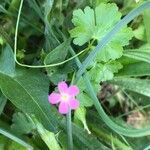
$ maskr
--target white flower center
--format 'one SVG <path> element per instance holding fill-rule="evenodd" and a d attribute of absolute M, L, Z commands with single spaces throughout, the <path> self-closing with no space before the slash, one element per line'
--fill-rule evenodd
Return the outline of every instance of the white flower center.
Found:
<path fill-rule="evenodd" d="M 69 95 L 65 94 L 63 94 L 62 93 L 61 98 L 64 102 L 67 102 L 69 98 Z"/>

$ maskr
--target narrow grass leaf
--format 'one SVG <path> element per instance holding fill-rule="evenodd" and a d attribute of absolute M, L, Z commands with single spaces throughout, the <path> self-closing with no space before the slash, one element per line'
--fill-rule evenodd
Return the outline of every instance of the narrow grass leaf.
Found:
<path fill-rule="evenodd" d="M 120 77 L 116 78 L 118 77 L 115 78 L 111 81 L 109 82 L 115 84 L 121 87 L 122 88 L 130 90 L 144 95 L 150 97 L 150 80 L 144 79 L 146 80 L 140 79 L 130 78 Z"/>
<path fill-rule="evenodd" d="M 133 50 L 125 50 L 124 52 L 124 56 L 134 59 L 142 61 L 149 63 L 150 63 L 150 49 L 145 50 L 147 49 L 135 49 Z"/>

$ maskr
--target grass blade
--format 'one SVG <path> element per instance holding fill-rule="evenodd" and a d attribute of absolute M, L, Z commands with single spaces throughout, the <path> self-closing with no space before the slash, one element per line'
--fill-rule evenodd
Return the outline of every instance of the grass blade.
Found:
<path fill-rule="evenodd" d="M 27 150 L 33 150 L 33 147 L 30 145 L 26 143 L 26 142 L 14 135 L 0 127 L 0 134 L 1 134 L 16 142 L 23 146 L 27 148 Z"/>
<path fill-rule="evenodd" d="M 143 61 L 149 63 L 150 63 L 150 51 L 148 48 L 147 50 L 141 49 L 136 49 L 138 50 L 135 49 L 133 50 L 128 50 L 124 51 L 124 56 L 137 60 Z"/>
<path fill-rule="evenodd" d="M 106 125 L 117 133 L 128 137 L 140 137 L 150 135 L 150 126 L 146 127 L 142 129 L 126 128 L 119 125 L 112 121 L 108 115 L 106 114 L 98 100 L 97 97 L 88 77 L 87 73 L 85 73 L 85 75 L 83 77 L 85 81 L 85 83 L 89 90 L 89 95 L 93 101 L 95 107 L 98 113 L 101 118 L 105 123 Z M 78 58 L 75 58 L 77 66 L 80 67 L 81 65 L 81 63 Z M 70 53 L 73 55 L 75 55 L 75 51 L 74 53 L 73 49 L 70 49 Z"/>

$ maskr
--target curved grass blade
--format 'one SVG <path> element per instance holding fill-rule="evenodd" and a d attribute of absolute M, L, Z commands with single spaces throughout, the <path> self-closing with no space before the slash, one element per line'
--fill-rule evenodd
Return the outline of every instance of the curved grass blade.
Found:
<path fill-rule="evenodd" d="M 89 94 L 91 98 L 93 101 L 95 107 L 98 113 L 101 118 L 105 123 L 106 125 L 117 133 L 128 137 L 140 137 L 150 135 L 150 126 L 147 127 L 142 129 L 126 128 L 119 125 L 112 121 L 108 115 L 106 114 L 98 100 L 97 97 L 88 77 L 87 73 L 85 73 L 85 75 L 83 77 L 85 81 L 85 83 L 89 90 Z M 80 67 L 81 65 L 81 63 L 78 58 L 75 58 L 77 66 Z M 70 53 L 73 55 L 75 55 L 75 51 L 74 53 L 73 49 L 70 49 Z"/>
<path fill-rule="evenodd" d="M 0 134 L 1 134 L 16 142 L 23 146 L 27 148 L 27 150 L 33 150 L 33 147 L 21 139 L 7 131 L 0 127 Z"/>

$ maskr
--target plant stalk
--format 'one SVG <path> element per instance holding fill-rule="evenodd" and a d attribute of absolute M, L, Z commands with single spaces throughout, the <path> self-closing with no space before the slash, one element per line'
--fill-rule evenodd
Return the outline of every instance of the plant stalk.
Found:
<path fill-rule="evenodd" d="M 73 150 L 73 143 L 72 132 L 72 128 L 71 115 L 71 111 L 70 109 L 66 117 L 67 119 L 67 128 L 68 142 L 68 150 Z"/>

